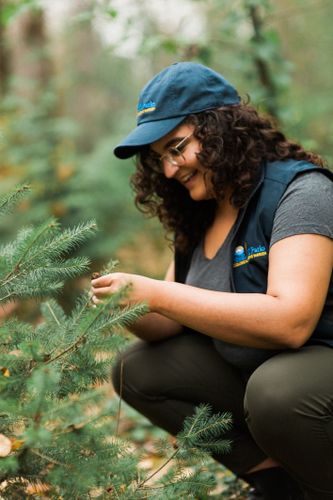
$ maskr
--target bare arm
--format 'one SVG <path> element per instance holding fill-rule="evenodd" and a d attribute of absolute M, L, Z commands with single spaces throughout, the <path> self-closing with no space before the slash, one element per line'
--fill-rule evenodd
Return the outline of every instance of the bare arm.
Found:
<path fill-rule="evenodd" d="M 131 282 L 133 286 L 129 304 L 146 301 L 153 312 L 205 334 L 232 343 L 261 348 L 296 348 L 304 344 L 311 335 L 320 316 L 326 297 L 333 266 L 333 241 L 324 236 L 305 234 L 288 237 L 274 244 L 270 252 L 267 294 L 217 292 L 168 281 L 153 280 L 142 276 L 114 273 L 93 281 L 93 292 L 97 298 L 110 294 L 126 283 Z"/>

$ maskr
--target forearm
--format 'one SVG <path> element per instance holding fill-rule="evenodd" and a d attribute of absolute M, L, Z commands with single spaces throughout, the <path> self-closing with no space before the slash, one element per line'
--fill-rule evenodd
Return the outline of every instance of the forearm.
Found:
<path fill-rule="evenodd" d="M 295 338 L 299 338 L 299 330 L 304 326 L 290 320 L 292 316 L 286 305 L 286 301 L 272 295 L 248 293 L 228 293 L 206 290 L 177 283 L 158 282 L 151 304 L 153 310 L 181 324 L 215 338 L 236 344 L 260 348 L 277 348 L 296 347 Z"/>
<path fill-rule="evenodd" d="M 143 276 L 124 273 L 112 273 L 92 280 L 92 299 L 96 303 L 130 283 L 131 288 L 126 300 L 126 305 L 133 305 L 139 303 L 147 303 L 151 312 L 157 315 L 148 315 L 137 328 L 138 334 L 164 338 L 177 333 L 182 325 L 227 342 L 256 348 L 297 348 L 303 345 L 311 335 L 322 313 L 326 298 L 332 272 L 333 258 L 333 251 L 332 241 L 326 237 L 309 234 L 286 238 L 274 244 L 270 252 L 267 293 L 236 293 L 213 291 L 174 282 L 169 280 L 161 281 Z M 147 334 L 143 333 L 147 327 Z"/>
<path fill-rule="evenodd" d="M 151 341 L 156 341 L 171 337 L 180 333 L 182 328 L 180 324 L 179 324 L 173 320 L 161 315 L 157 313 L 148 313 L 140 318 L 134 323 L 130 325 L 129 330 L 138 337 L 144 340 Z"/>

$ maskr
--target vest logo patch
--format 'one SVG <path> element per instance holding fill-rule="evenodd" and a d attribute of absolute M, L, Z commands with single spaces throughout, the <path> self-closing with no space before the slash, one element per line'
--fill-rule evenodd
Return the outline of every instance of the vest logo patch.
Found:
<path fill-rule="evenodd" d="M 235 248 L 233 259 L 233 267 L 235 268 L 249 263 L 250 260 L 260 257 L 266 256 L 267 252 L 266 247 L 262 245 L 256 246 L 247 246 L 245 243 L 245 246 L 240 245 Z"/>

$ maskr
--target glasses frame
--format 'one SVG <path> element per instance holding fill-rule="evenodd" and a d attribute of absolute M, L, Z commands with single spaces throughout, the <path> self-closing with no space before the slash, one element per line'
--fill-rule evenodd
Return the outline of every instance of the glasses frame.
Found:
<path fill-rule="evenodd" d="M 193 132 L 191 132 L 178 143 L 174 146 L 169 147 L 167 152 L 163 154 L 158 158 L 154 159 L 154 163 L 152 165 L 153 170 L 158 173 L 163 173 L 163 162 L 166 161 L 173 166 L 181 166 L 186 162 L 183 152 L 178 149 L 183 145 L 193 136 Z"/>

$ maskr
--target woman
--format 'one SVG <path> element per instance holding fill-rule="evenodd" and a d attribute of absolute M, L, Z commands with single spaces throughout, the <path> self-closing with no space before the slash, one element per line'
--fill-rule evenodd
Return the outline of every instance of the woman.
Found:
<path fill-rule="evenodd" d="M 97 303 L 123 285 L 132 283 L 127 303 L 147 302 L 150 312 L 132 326 L 132 331 L 142 339 L 123 353 L 113 375 L 115 387 L 125 400 L 153 422 L 175 435 L 180 430 L 184 419 L 201 403 L 209 403 L 215 411 L 231 411 L 234 425 L 227 437 L 232 440 L 232 453 L 214 457 L 256 488 L 253 498 L 275 500 L 312 499 L 320 500 L 333 499 L 333 287 L 332 274 L 333 252 L 333 176 L 325 169 L 319 156 L 305 151 L 301 146 L 290 141 L 251 106 L 242 103 L 235 89 L 221 75 L 202 65 L 184 62 L 165 68 L 147 84 L 140 95 L 137 126 L 114 152 L 119 159 L 137 155 L 137 169 L 132 180 L 139 209 L 159 217 L 165 228 L 174 234 L 175 257 L 163 280 L 122 273 L 112 273 L 92 281 L 93 301 Z"/>

